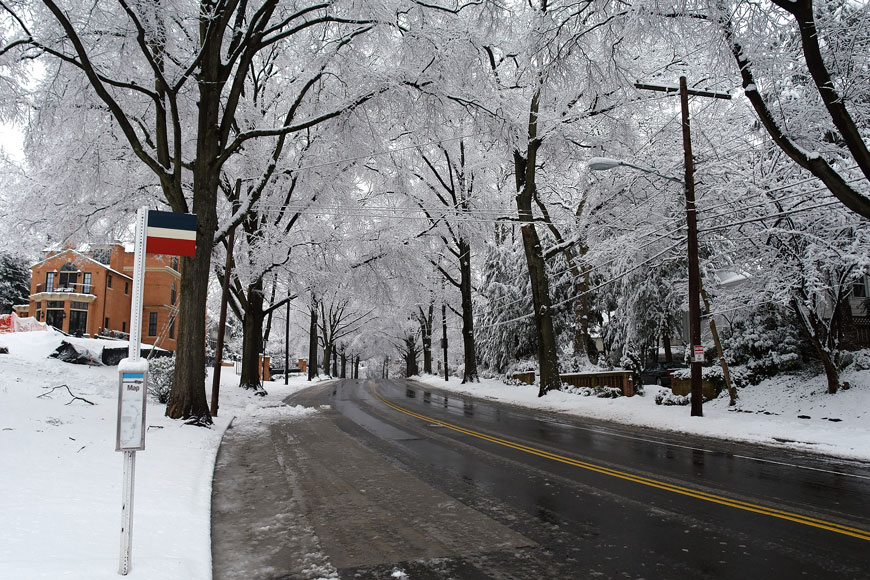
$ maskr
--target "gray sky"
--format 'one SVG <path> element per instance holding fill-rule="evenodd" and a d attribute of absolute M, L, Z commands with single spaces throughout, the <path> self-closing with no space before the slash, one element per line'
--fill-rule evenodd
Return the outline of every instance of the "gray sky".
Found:
<path fill-rule="evenodd" d="M 23 157 L 23 136 L 17 128 L 9 125 L 0 123 L 0 147 L 12 158 L 20 161 Z"/>

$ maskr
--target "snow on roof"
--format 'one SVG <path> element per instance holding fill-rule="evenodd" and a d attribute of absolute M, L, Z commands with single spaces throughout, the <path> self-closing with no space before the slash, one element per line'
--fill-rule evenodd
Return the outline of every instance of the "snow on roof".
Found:
<path fill-rule="evenodd" d="M 116 270 L 101 262 L 100 262 L 76 249 L 67 248 L 69 249 L 61 250 L 52 254 L 42 260 L 31 265 L 31 269 L 35 268 L 56 257 L 63 253 L 68 252 L 75 254 L 77 258 L 80 258 L 97 265 L 116 275 L 132 280 L 131 276 Z"/>

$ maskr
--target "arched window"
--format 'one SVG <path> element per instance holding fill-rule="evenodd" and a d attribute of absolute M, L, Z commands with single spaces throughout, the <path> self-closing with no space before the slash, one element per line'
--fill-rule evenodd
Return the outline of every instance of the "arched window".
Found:
<path fill-rule="evenodd" d="M 58 288 L 63 288 L 74 289 L 78 280 L 78 274 L 79 276 L 78 268 L 72 262 L 68 262 L 60 268 Z"/>
<path fill-rule="evenodd" d="M 177 294 L 177 287 L 176 282 L 172 282 L 171 287 L 170 305 L 174 305 L 176 304 Z"/>

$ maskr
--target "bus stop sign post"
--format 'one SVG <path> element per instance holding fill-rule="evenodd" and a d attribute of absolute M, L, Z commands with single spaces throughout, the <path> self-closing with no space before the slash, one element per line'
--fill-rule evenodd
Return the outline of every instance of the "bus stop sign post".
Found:
<path fill-rule="evenodd" d="M 137 212 L 135 241 L 129 350 L 128 357 L 119 363 L 119 383 L 118 416 L 116 432 L 116 451 L 124 452 L 123 465 L 123 487 L 121 537 L 119 574 L 127 575 L 131 567 L 132 532 L 135 468 L 135 454 L 137 450 L 144 450 L 148 370 L 148 361 L 140 358 L 141 336 L 141 324 L 145 267 L 145 242 L 147 218 L 147 208 L 142 207 Z"/>
<path fill-rule="evenodd" d="M 195 255 L 197 222 L 196 215 L 148 210 L 146 206 L 137 211 L 136 225 L 129 351 L 128 357 L 119 363 L 119 382 L 118 415 L 116 434 L 116 451 L 124 452 L 121 546 L 119 574 L 127 575 L 131 566 L 133 497 L 135 466 L 135 451 L 145 449 L 145 423 L 148 377 L 148 361 L 140 358 L 144 278 L 146 253 L 153 253 L 191 257 Z"/>

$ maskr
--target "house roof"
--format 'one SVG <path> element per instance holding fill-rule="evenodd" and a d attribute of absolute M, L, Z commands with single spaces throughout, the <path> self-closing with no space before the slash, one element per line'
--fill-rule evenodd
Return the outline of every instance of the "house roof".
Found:
<path fill-rule="evenodd" d="M 67 253 L 75 255 L 77 259 L 82 259 L 98 266 L 112 273 L 127 279 L 132 280 L 133 277 L 111 268 L 107 265 L 95 260 L 91 257 L 75 249 L 66 249 L 53 254 L 42 260 L 32 265 L 31 269 L 36 268 L 48 261 L 54 259 L 63 254 Z"/>

